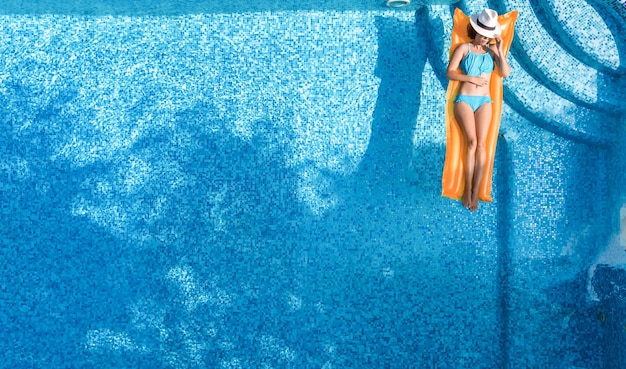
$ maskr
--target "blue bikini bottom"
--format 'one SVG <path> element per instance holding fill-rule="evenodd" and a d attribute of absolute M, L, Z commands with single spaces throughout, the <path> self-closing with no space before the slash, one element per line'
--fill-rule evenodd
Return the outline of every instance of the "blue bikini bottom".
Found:
<path fill-rule="evenodd" d="M 464 95 L 458 95 L 454 102 L 454 103 L 463 102 L 467 103 L 473 110 L 475 112 L 483 105 L 488 103 L 492 103 L 491 97 L 487 96 Z"/>

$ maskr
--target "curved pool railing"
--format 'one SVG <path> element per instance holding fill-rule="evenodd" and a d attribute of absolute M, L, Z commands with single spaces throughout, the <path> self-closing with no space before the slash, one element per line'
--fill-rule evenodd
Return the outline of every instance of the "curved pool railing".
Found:
<path fill-rule="evenodd" d="M 545 1 L 532 0 L 531 4 L 538 21 L 548 32 L 553 39 L 571 55 L 587 65 L 608 74 L 616 74 L 623 73 L 626 66 L 624 62 L 624 39 L 622 35 L 624 30 L 623 21 L 612 9 L 609 2 L 602 2 L 595 5 L 592 1 L 571 3 L 566 1 L 549 0 Z M 622 43 L 618 47 L 617 43 Z"/>
<path fill-rule="evenodd" d="M 462 2 L 458 5 L 467 13 L 477 12 L 484 7 L 492 6 L 502 13 L 517 9 L 520 13 L 516 26 L 515 40 L 511 49 L 510 63 L 515 72 L 505 81 L 505 101 L 517 111 L 539 126 L 569 138 L 597 145 L 607 145 L 614 142 L 615 128 L 624 110 L 623 103 L 626 92 L 625 62 L 619 57 L 625 51 L 624 37 L 615 31 L 615 16 L 606 18 L 606 24 L 592 6 L 573 0 L 567 9 L 580 8 L 589 13 L 589 17 L 579 24 L 592 27 L 578 34 L 573 33 L 571 26 L 579 13 L 571 12 L 563 16 L 554 11 L 541 17 L 534 15 L 547 12 L 547 4 L 540 7 L 532 5 L 529 0 L 505 0 L 496 2 L 480 1 Z M 451 16 L 446 6 L 432 6 L 429 11 L 432 24 L 432 50 L 438 50 L 439 55 L 431 55 L 431 60 L 436 62 L 435 69 L 442 73 L 447 62 L 449 41 L 440 32 L 451 27 Z M 602 9 L 610 13 L 617 1 L 607 0 Z M 554 26 L 547 27 L 542 24 L 551 20 Z M 548 34 L 551 29 L 560 29 L 558 33 Z M 563 39 L 567 36 L 576 36 L 570 39 Z M 561 1 L 562 6 L 568 5 Z"/>

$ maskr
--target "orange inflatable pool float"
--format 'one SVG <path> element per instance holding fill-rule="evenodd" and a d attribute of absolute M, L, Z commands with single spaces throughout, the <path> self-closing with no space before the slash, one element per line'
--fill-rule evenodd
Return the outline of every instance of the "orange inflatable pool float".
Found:
<path fill-rule="evenodd" d="M 460 82 L 451 80 L 447 88 L 445 117 L 446 125 L 446 150 L 442 181 L 442 196 L 458 200 L 463 197 L 465 182 L 464 167 L 466 159 L 466 140 L 465 135 L 454 115 L 454 101 L 460 87 Z M 502 77 L 496 66 L 491 75 L 490 90 L 493 111 L 486 142 L 487 161 L 484 174 L 479 187 L 479 200 L 491 202 L 492 175 L 502 107 L 503 86 Z M 454 25 L 452 33 L 452 41 L 450 51 L 450 58 L 455 48 L 460 44 L 467 43 L 472 41 L 466 33 L 470 18 L 457 8 L 454 14 Z M 498 21 L 502 29 L 502 40 L 504 52 L 507 56 L 514 34 L 514 25 L 518 15 L 517 10 L 498 16 Z"/>

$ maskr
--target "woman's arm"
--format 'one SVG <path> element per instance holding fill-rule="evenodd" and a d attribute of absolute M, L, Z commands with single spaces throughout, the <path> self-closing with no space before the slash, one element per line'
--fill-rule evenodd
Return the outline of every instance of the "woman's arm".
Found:
<path fill-rule="evenodd" d="M 477 86 L 482 86 L 487 84 L 488 82 L 487 78 L 480 76 L 477 77 L 465 75 L 465 74 L 457 72 L 460 64 L 465 55 L 463 48 L 465 44 L 461 44 L 456 48 L 451 57 L 447 68 L 446 75 L 448 79 L 462 82 L 466 82 L 474 84 Z"/>
<path fill-rule="evenodd" d="M 499 70 L 501 75 L 505 78 L 509 76 L 510 72 L 510 66 L 504 54 L 501 37 L 498 35 L 496 35 L 496 44 L 491 46 L 490 50 L 494 58 L 495 63 Z"/>

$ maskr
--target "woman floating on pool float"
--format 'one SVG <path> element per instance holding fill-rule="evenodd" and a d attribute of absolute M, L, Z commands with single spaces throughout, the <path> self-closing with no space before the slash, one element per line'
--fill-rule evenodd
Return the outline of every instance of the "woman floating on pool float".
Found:
<path fill-rule="evenodd" d="M 499 17 L 495 10 L 487 9 L 468 18 L 461 10 L 456 9 L 454 17 L 455 26 L 452 35 L 451 55 L 446 75 L 450 80 L 447 93 L 446 123 L 447 135 L 446 159 L 443 176 L 443 195 L 456 199 L 461 198 L 463 206 L 472 211 L 478 210 L 478 200 L 491 201 L 491 179 L 502 106 L 502 78 L 508 77 L 511 70 L 506 58 L 513 36 L 513 26 L 517 16 L 516 10 Z"/>

